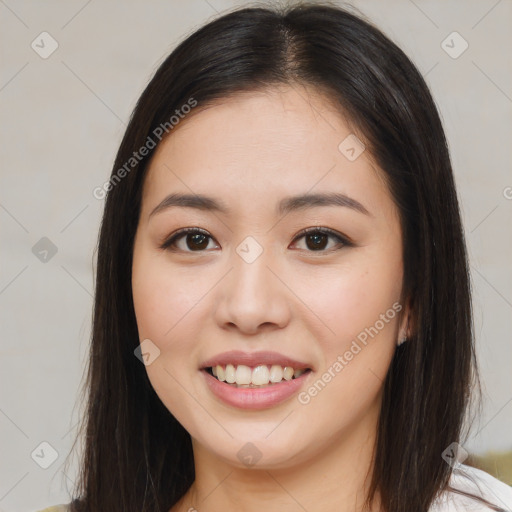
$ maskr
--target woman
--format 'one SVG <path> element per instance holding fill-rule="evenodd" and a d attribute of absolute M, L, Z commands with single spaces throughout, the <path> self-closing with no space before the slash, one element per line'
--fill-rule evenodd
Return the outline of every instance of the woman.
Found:
<path fill-rule="evenodd" d="M 426 512 L 461 510 L 506 510 L 512 508 L 512 490 L 492 476 L 463 464 L 464 418 L 471 403 L 470 391 L 478 384 L 472 333 L 468 265 L 450 159 L 440 119 L 424 80 L 404 53 L 371 24 L 338 7 L 304 3 L 285 9 L 245 8 L 220 17 L 192 34 L 170 54 L 142 94 L 120 147 L 110 180 L 94 194 L 107 196 L 99 243 L 84 452 L 76 498 L 66 509 L 73 511 L 157 511 L 268 510 Z"/>

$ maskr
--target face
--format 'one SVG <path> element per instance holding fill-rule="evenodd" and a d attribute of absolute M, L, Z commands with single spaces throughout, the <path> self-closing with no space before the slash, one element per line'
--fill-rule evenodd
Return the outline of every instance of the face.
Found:
<path fill-rule="evenodd" d="M 134 247 L 132 286 L 139 336 L 149 354 L 146 369 L 152 385 L 166 407 L 193 437 L 194 453 L 240 467 L 257 459 L 259 467 L 278 468 L 313 460 L 323 451 L 357 434 L 366 439 L 374 433 L 380 407 L 383 382 L 401 332 L 402 242 L 398 213 L 379 169 L 374 166 L 367 151 L 358 146 L 346 121 L 323 97 L 308 89 L 284 87 L 229 98 L 184 120 L 156 150 L 145 179 L 141 212 Z"/>

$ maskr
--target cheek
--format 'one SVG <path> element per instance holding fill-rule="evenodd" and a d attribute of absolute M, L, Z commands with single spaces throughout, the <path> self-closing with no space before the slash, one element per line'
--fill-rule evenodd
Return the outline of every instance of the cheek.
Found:
<path fill-rule="evenodd" d="M 179 274 L 171 275 L 159 257 L 142 248 L 134 251 L 134 262 L 132 272 L 132 286 L 134 306 L 140 342 L 149 339 L 153 350 L 158 355 L 146 369 L 153 388 L 169 410 L 179 408 L 179 398 L 182 391 L 177 383 L 185 379 L 183 361 L 191 357 L 189 340 L 194 337 L 193 325 L 187 322 L 192 300 L 188 294 L 180 293 L 183 279 Z"/>
<path fill-rule="evenodd" d="M 194 306 L 203 294 L 198 283 L 190 282 L 189 277 L 186 273 L 172 272 L 164 254 L 157 254 L 143 247 L 135 247 L 132 271 L 132 286 L 134 306 L 140 341 L 148 339 L 158 348 L 158 356 L 145 368 L 153 388 L 164 404 L 175 416 L 179 421 L 187 417 L 187 395 L 180 383 L 190 379 L 190 368 L 182 363 L 194 357 L 194 349 L 189 342 L 195 337 L 194 329 L 198 329 L 198 323 L 190 321 Z"/>
<path fill-rule="evenodd" d="M 343 411 L 341 422 L 347 425 L 358 417 L 362 417 L 379 398 L 383 383 L 395 350 L 399 313 L 403 307 L 399 304 L 401 288 L 401 266 L 394 260 L 369 258 L 365 261 L 359 258 L 357 264 L 333 271 L 330 279 L 318 280 L 315 290 L 305 284 L 301 291 L 308 297 L 305 301 L 329 329 L 326 337 L 317 337 L 322 346 L 324 362 L 316 378 L 298 399 L 300 403 L 307 406 L 303 409 L 310 417 L 325 414 L 325 410 Z M 334 431 L 341 426 L 335 422 L 323 428 Z"/>
<path fill-rule="evenodd" d="M 208 288 L 204 280 L 199 278 L 198 272 L 191 269 L 184 269 L 174 270 L 164 253 L 156 255 L 145 248 L 141 248 L 134 251 L 134 261 L 132 273 L 132 286 L 134 306 L 140 337 L 153 339 L 164 346 L 171 343 L 174 333 L 180 330 L 187 322 L 187 316 L 200 301 Z"/>
<path fill-rule="evenodd" d="M 397 314 L 401 307 L 396 305 L 400 298 L 402 279 L 401 266 L 392 258 L 355 257 L 351 262 L 339 267 L 333 267 L 331 271 L 316 275 L 304 273 L 303 276 L 309 276 L 299 281 L 297 295 L 304 298 L 304 302 L 326 328 L 326 341 L 336 340 L 340 342 L 351 340 L 378 322 L 377 326 L 384 336 L 392 337 L 394 332 L 392 328 L 397 324 Z M 384 315 L 384 327 L 382 327 L 382 315 Z"/>

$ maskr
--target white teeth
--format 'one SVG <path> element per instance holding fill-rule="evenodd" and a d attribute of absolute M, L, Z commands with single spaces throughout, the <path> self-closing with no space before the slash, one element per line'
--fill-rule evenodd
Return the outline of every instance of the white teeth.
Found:
<path fill-rule="evenodd" d="M 255 368 L 252 372 L 251 382 L 255 385 L 265 385 L 269 383 L 269 377 L 270 373 L 268 367 L 264 365 L 260 365 Z"/>
<path fill-rule="evenodd" d="M 272 365 L 270 369 L 270 382 L 275 383 L 281 382 L 281 381 L 283 377 L 283 368 L 279 365 Z"/>
<path fill-rule="evenodd" d="M 291 367 L 285 367 L 283 371 L 283 378 L 286 380 L 291 380 L 293 376 L 294 372 L 294 369 Z"/>
<path fill-rule="evenodd" d="M 247 384 L 251 384 L 251 379 L 252 375 L 251 368 L 247 366 L 243 365 L 238 365 L 236 369 L 236 382 L 238 385 Z"/>
<path fill-rule="evenodd" d="M 225 374 L 225 378 L 226 382 L 231 383 L 235 383 L 236 379 L 235 374 L 235 368 L 232 364 L 228 364 L 227 366 L 226 364 Z"/>
<path fill-rule="evenodd" d="M 218 365 L 217 365 L 216 369 L 217 373 L 217 377 L 219 381 L 224 381 L 225 379 L 225 372 L 222 366 Z"/>
<path fill-rule="evenodd" d="M 307 370 L 303 369 L 294 370 L 294 368 L 289 366 L 283 367 L 279 365 L 273 365 L 269 367 L 266 365 L 259 365 L 253 368 L 246 365 L 239 365 L 227 364 L 226 366 L 218 365 L 211 368 L 213 374 L 220 381 L 224 381 L 230 384 L 234 384 L 238 387 L 252 387 L 265 386 L 282 382 L 284 380 L 288 381 L 301 376 Z"/>

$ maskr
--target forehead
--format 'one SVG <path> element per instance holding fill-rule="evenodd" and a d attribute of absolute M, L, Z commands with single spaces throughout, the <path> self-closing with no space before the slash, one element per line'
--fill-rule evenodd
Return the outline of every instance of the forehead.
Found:
<path fill-rule="evenodd" d="M 375 202 L 379 195 L 388 193 L 366 150 L 354 162 L 346 158 L 340 150 L 340 144 L 353 134 L 353 129 L 332 102 L 317 91 L 303 87 L 284 87 L 239 94 L 221 100 L 203 109 L 199 105 L 189 118 L 185 117 L 171 134 L 159 144 L 148 168 L 144 189 L 144 201 L 149 200 L 153 203 L 166 194 L 177 189 L 185 193 L 211 193 L 215 191 L 224 198 L 232 194 L 233 201 L 243 203 L 242 190 L 247 194 L 246 198 L 256 196 L 262 201 L 274 194 L 285 195 L 337 190 L 344 193 L 358 194 L 370 202 Z"/>

